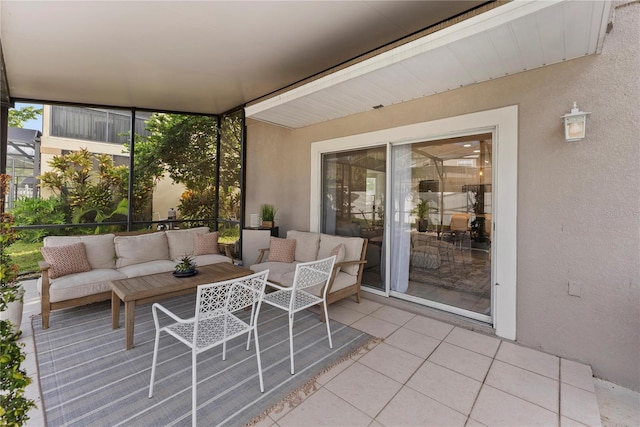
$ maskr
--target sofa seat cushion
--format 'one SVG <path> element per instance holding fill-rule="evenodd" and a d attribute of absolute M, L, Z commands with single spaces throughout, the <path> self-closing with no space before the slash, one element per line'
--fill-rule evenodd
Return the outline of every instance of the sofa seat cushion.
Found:
<path fill-rule="evenodd" d="M 171 272 L 175 270 L 176 261 L 168 260 L 156 260 L 154 261 L 150 261 L 137 264 L 129 265 L 120 268 L 117 270 L 129 278 L 165 272 Z"/>
<path fill-rule="evenodd" d="M 124 274 L 114 269 L 95 269 L 85 272 L 72 274 L 55 279 L 50 280 L 50 302 L 58 302 L 78 298 L 110 291 L 110 281 L 127 278 Z M 40 293 L 42 289 L 42 278 L 38 278 L 37 286 Z"/>
<path fill-rule="evenodd" d="M 357 237 L 347 237 L 322 234 L 317 259 L 322 259 L 330 257 L 334 248 L 341 243 L 345 245 L 345 252 L 344 261 L 353 261 L 360 260 L 362 252 L 362 248 L 364 243 L 364 239 Z M 357 276 L 360 265 L 351 265 L 340 268 L 342 271 L 353 276 Z"/>
<path fill-rule="evenodd" d="M 233 260 L 226 256 L 218 254 L 207 254 L 203 255 L 195 255 L 192 257 L 197 266 L 202 266 L 225 262 L 231 263 Z"/>
<path fill-rule="evenodd" d="M 276 282 L 281 283 L 281 279 L 284 274 L 292 272 L 295 272 L 296 265 L 299 263 L 295 262 L 291 263 L 273 262 L 263 262 L 263 263 L 251 265 L 250 269 L 255 272 L 261 272 L 267 270 L 269 270 L 268 280 Z"/>
<path fill-rule="evenodd" d="M 43 239 L 44 247 L 53 247 L 64 246 L 80 242 L 84 243 L 85 249 L 86 257 L 92 269 L 104 269 L 109 268 L 114 269 L 116 266 L 115 257 L 114 234 L 106 234 L 102 235 L 72 236 L 48 236 Z"/>
<path fill-rule="evenodd" d="M 162 232 L 155 232 L 153 233 L 130 236 L 115 236 L 114 241 L 115 249 L 117 258 L 116 263 L 116 268 L 120 268 L 132 265 L 144 263 L 151 261 L 162 260 L 170 261 L 169 252 L 166 233 Z"/>
<path fill-rule="evenodd" d="M 205 226 L 206 227 L 199 227 L 187 229 L 175 230 L 167 230 L 166 233 L 169 249 L 169 255 L 170 259 L 175 259 L 180 258 L 186 255 L 194 255 L 194 245 L 195 235 L 209 233 L 209 228 Z"/>
<path fill-rule="evenodd" d="M 335 292 L 355 284 L 358 278 L 343 272 L 339 272 L 336 276 L 334 280 L 331 292 Z M 295 271 L 283 274 L 278 282 L 283 286 L 289 287 L 293 286 Z M 317 285 L 304 290 L 322 298 L 322 285 Z M 269 278 L 271 279 L 271 274 L 269 274 Z"/>
<path fill-rule="evenodd" d="M 315 261 L 317 258 L 320 241 L 320 233 L 291 230 L 287 232 L 287 239 L 296 240 L 295 251 L 295 260 L 301 262 Z"/>

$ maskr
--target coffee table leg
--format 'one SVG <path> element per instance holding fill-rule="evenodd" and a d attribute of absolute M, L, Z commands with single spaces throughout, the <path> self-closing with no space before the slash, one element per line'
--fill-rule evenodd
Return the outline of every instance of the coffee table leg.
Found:
<path fill-rule="evenodd" d="M 111 304 L 112 312 L 112 328 L 115 329 L 119 328 L 120 306 L 120 300 L 116 293 L 112 292 Z"/>
<path fill-rule="evenodd" d="M 135 306 L 135 301 L 125 302 L 125 321 L 126 343 L 126 350 L 130 349 L 134 347 L 134 328 Z"/>

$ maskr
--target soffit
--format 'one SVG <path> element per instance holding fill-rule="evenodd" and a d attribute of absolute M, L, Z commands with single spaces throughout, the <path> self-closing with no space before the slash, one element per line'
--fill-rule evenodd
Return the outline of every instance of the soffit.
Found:
<path fill-rule="evenodd" d="M 7 79 L 2 79 L 4 95 L 10 94 L 13 99 L 66 102 L 157 110 L 218 114 L 269 94 L 391 42 L 397 40 L 480 5 L 485 1 L 398 1 L 394 0 L 328 1 L 36 1 L 0 0 L 0 37 Z"/>
<path fill-rule="evenodd" d="M 377 106 L 387 106 L 407 101 L 600 52 L 603 43 L 611 3 L 607 1 L 566 1 L 516 1 L 505 4 L 352 65 L 308 82 L 293 89 L 246 107 L 247 117 L 291 128 L 298 128 L 370 110 Z"/>

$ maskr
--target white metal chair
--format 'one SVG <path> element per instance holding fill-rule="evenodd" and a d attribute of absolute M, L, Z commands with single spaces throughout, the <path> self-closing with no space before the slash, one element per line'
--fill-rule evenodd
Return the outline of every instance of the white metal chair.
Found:
<path fill-rule="evenodd" d="M 194 318 L 184 319 L 177 316 L 160 304 L 154 303 L 152 308 L 156 332 L 149 392 L 149 398 L 153 397 L 153 391 L 160 333 L 164 331 L 189 347 L 192 355 L 192 425 L 196 427 L 197 397 L 196 386 L 197 382 L 196 361 L 198 354 L 222 344 L 222 359 L 226 360 L 226 342 L 244 334 L 248 334 L 246 349 L 250 347 L 251 331 L 254 333 L 256 354 L 261 392 L 264 391 L 259 344 L 256 323 L 264 293 L 269 270 L 231 280 L 198 286 L 195 314 Z M 176 322 L 160 327 L 158 316 L 160 310 Z M 252 308 L 248 322 L 234 314 L 248 307 Z"/>
<path fill-rule="evenodd" d="M 291 374 L 294 374 L 293 328 L 294 314 L 309 307 L 319 304 L 321 304 L 324 312 L 329 343 L 330 348 L 333 348 L 332 343 L 326 299 L 328 289 L 327 284 L 331 277 L 336 257 L 335 255 L 325 259 L 297 264 L 293 284 L 291 287 L 285 287 L 271 283 L 267 285 L 279 289 L 273 292 L 265 294 L 263 302 L 288 312 L 289 322 L 289 334 Z M 321 298 L 305 290 L 315 286 L 323 286 Z"/>

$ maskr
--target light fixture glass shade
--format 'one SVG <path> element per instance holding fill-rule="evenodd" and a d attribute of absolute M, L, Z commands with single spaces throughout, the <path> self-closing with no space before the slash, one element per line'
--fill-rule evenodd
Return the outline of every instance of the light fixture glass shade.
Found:
<path fill-rule="evenodd" d="M 564 120 L 565 137 L 566 141 L 579 141 L 586 137 L 586 116 L 591 113 L 579 111 L 577 104 L 574 100 L 572 111 L 571 112 L 562 116 Z"/>

